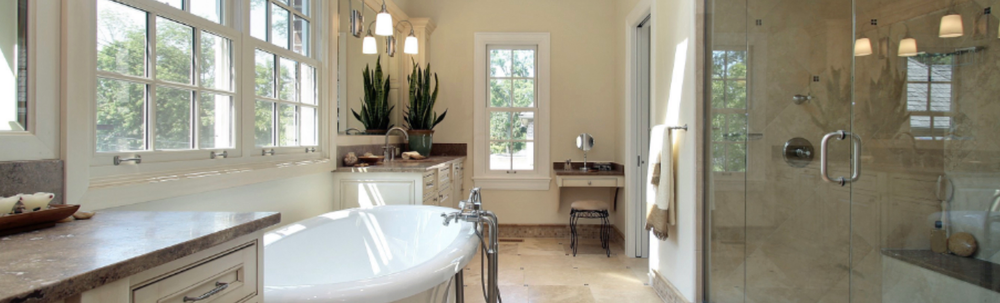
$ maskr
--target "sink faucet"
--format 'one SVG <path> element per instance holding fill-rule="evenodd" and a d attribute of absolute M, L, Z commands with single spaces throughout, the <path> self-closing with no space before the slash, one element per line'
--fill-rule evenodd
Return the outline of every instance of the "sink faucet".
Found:
<path fill-rule="evenodd" d="M 384 161 L 393 161 L 395 153 L 395 148 L 389 145 L 389 135 L 395 130 L 400 132 L 403 134 L 405 141 L 408 141 L 408 135 L 405 129 L 398 127 L 393 127 L 386 132 L 385 137 L 384 157 Z"/>

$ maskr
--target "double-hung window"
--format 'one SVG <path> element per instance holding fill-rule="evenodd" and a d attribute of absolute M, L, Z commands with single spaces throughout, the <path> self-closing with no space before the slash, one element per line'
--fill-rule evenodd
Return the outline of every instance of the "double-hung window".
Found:
<path fill-rule="evenodd" d="M 548 189 L 550 177 L 549 148 L 549 35 L 545 33 L 476 33 L 475 75 L 476 87 L 475 109 L 476 129 L 474 138 L 475 166 L 474 180 L 478 187 L 497 189 Z"/>
<path fill-rule="evenodd" d="M 907 66 L 906 99 L 907 109 L 910 114 L 910 124 L 912 136 L 920 140 L 944 140 L 952 124 L 951 116 L 953 95 L 952 88 L 952 76 L 954 69 L 954 54 L 923 54 L 907 58 Z"/>
<path fill-rule="evenodd" d="M 100 153 L 163 151 L 179 151 L 205 149 L 230 149 L 234 147 L 234 100 L 236 93 L 234 82 L 233 45 L 239 41 L 239 34 L 219 23 L 223 19 L 222 1 L 164 1 L 180 11 L 171 11 L 156 3 L 131 2 L 127 3 L 108 0 L 97 0 L 97 44 L 96 151 Z M 157 13 L 157 8 L 170 14 Z"/>
<path fill-rule="evenodd" d="M 143 163 L 207 159 L 222 153 L 223 158 L 240 158 L 243 154 L 261 156 L 260 149 L 276 150 L 275 154 L 301 154 L 316 151 L 320 144 L 321 99 L 317 85 L 321 67 L 312 26 L 317 24 L 317 2 L 310 0 L 95 0 L 97 10 L 96 81 L 94 166 L 109 166 L 113 156 L 141 155 Z"/>
<path fill-rule="evenodd" d="M 253 108 L 254 115 L 252 131 L 253 148 L 287 147 L 313 147 L 319 144 L 318 132 L 320 115 L 317 88 L 317 67 L 320 62 L 312 57 L 310 27 L 314 23 L 311 17 L 311 7 L 308 0 L 250 0 L 250 32 L 253 50 L 248 66 L 253 66 Z"/>

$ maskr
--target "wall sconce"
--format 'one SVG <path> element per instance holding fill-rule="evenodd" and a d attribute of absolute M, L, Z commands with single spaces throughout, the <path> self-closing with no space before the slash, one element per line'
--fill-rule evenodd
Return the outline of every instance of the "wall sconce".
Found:
<path fill-rule="evenodd" d="M 867 56 L 872 54 L 873 50 L 871 42 L 869 38 L 861 38 L 856 40 L 855 44 L 854 51 L 856 57 Z"/>
<path fill-rule="evenodd" d="M 410 31 L 404 41 L 404 54 L 418 54 L 419 50 L 419 43 L 417 37 L 415 36 L 413 24 L 407 20 L 403 20 L 396 24 L 397 27 L 404 22 L 410 25 Z"/>
<path fill-rule="evenodd" d="M 386 37 L 386 52 L 389 57 L 393 57 L 396 52 L 396 40 L 393 36 L 390 36 Z"/>
<path fill-rule="evenodd" d="M 363 13 L 364 7 L 364 3 L 362 3 L 362 12 L 353 9 L 353 0 L 349 0 L 349 15 L 350 25 L 349 30 L 351 35 L 357 38 L 361 38 L 362 37 L 364 18 Z"/>
<path fill-rule="evenodd" d="M 368 31 L 366 35 L 363 40 L 362 51 L 363 54 L 377 54 L 377 49 L 376 40 L 371 32 L 371 24 L 370 22 Z"/>
<path fill-rule="evenodd" d="M 916 56 L 918 53 L 917 43 L 915 39 L 911 37 L 907 36 L 907 38 L 902 39 L 899 46 L 898 55 L 900 57 L 909 57 Z"/>
<path fill-rule="evenodd" d="M 956 13 L 951 13 L 953 14 L 948 14 L 942 17 L 940 25 L 939 33 L 939 37 L 944 38 L 949 38 L 960 37 L 964 35 L 963 21 L 961 15 Z"/>
<path fill-rule="evenodd" d="M 382 36 L 393 36 L 393 23 L 391 14 L 389 14 L 386 8 L 385 1 L 383 0 L 381 11 L 377 14 L 376 21 L 376 25 L 375 34 Z"/>

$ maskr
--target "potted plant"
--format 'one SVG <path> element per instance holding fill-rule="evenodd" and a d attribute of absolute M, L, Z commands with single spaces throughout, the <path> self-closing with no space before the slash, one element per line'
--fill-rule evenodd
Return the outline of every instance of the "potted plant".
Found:
<path fill-rule="evenodd" d="M 390 75 L 386 75 L 384 80 L 379 57 L 376 63 L 376 67 L 373 72 L 367 64 L 363 72 L 364 82 L 364 96 L 362 100 L 362 108 L 360 113 L 351 108 L 351 110 L 355 118 L 363 124 L 366 129 L 365 133 L 370 134 L 385 134 L 387 130 L 393 127 L 390 123 L 390 114 L 395 106 L 389 106 Z"/>
<path fill-rule="evenodd" d="M 419 152 L 422 156 L 429 156 L 432 146 L 432 140 L 435 126 L 442 122 L 447 113 L 447 108 L 440 116 L 433 110 L 438 94 L 438 78 L 436 72 L 434 75 L 434 87 L 432 92 L 430 87 L 431 79 L 430 65 L 428 63 L 426 69 L 421 69 L 418 64 L 414 63 L 412 74 L 407 77 L 409 85 L 409 104 L 404 114 L 404 120 L 408 127 L 409 142 L 410 150 Z"/>

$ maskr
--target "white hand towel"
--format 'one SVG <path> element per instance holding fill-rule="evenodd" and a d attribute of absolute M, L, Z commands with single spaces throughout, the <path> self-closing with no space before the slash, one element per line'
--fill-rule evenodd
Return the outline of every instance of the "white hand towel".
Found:
<path fill-rule="evenodd" d="M 658 163 L 651 161 L 647 183 L 648 184 L 655 180 L 654 177 L 658 177 L 658 184 L 647 192 L 653 193 L 655 197 L 655 206 L 649 206 L 646 229 L 651 230 L 658 239 L 664 240 L 668 237 L 667 230 L 668 225 L 676 225 L 676 211 L 674 163 L 674 146 L 671 131 L 666 125 L 657 125 L 651 130 L 650 157 L 657 157 Z M 658 176 L 654 176 L 655 169 L 652 169 L 659 164 Z"/>

